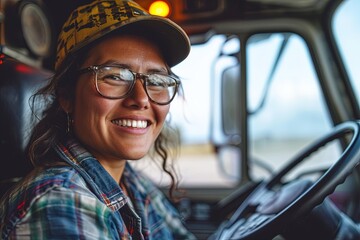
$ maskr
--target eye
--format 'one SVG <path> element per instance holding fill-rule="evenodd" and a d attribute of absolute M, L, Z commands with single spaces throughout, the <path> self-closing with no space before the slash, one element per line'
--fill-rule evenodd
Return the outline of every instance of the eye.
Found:
<path fill-rule="evenodd" d="M 117 81 L 122 80 L 120 76 L 115 74 L 107 74 L 105 75 L 101 75 L 100 79 L 104 80 L 105 81 Z"/>
<path fill-rule="evenodd" d="M 98 71 L 98 80 L 105 82 L 112 85 L 118 85 L 127 84 L 131 83 L 134 79 L 134 77 L 130 70 L 122 68 L 116 67 L 104 67 Z"/>

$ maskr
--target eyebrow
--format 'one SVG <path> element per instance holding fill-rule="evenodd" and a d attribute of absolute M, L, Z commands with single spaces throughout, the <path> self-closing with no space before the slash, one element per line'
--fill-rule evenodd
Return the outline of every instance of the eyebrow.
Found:
<path fill-rule="evenodd" d="M 103 63 L 99 64 L 99 66 L 106 66 L 104 65 L 115 66 L 125 68 L 131 70 L 132 70 L 132 66 L 128 64 L 122 63 L 120 63 L 116 61 L 111 60 Z M 170 74 L 168 69 L 165 67 L 161 67 L 159 68 L 151 68 L 147 70 L 147 73 L 142 73 L 144 74 L 155 73 L 166 74 Z"/>

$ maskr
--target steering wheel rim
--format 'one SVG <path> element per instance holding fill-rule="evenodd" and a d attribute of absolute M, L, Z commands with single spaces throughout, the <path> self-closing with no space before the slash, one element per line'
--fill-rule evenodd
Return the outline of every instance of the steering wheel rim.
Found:
<path fill-rule="evenodd" d="M 271 239 L 282 232 L 287 225 L 310 211 L 324 200 L 327 196 L 333 192 L 338 185 L 344 182 L 346 178 L 359 163 L 360 155 L 360 122 L 356 121 L 349 121 L 337 125 L 332 131 L 316 141 L 300 152 L 280 171 L 267 181 L 259 185 L 245 200 L 235 212 L 228 222 L 224 224 L 222 230 L 218 235 L 218 239 L 230 239 L 235 234 L 237 240 L 260 239 L 264 239 L 264 237 Z M 260 222 L 256 220 L 257 222 L 251 225 L 251 229 L 245 229 L 246 227 L 242 226 L 242 222 L 246 222 L 243 216 L 248 215 L 250 219 L 256 213 L 252 213 L 257 207 L 253 203 L 270 193 L 272 187 L 280 183 L 282 178 L 291 170 L 313 153 L 322 147 L 334 140 L 339 139 L 349 133 L 353 133 L 351 140 L 337 161 L 323 174 L 313 183 L 292 200 L 289 204 L 277 213 L 273 214 L 268 218 L 264 219 L 264 215 Z"/>

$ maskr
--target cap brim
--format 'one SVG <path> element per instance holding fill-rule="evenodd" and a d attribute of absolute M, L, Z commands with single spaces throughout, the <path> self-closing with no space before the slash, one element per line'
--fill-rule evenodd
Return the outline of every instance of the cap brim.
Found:
<path fill-rule="evenodd" d="M 161 49 L 165 59 L 170 67 L 174 66 L 183 61 L 188 55 L 190 51 L 190 41 L 187 35 L 180 27 L 176 25 L 168 19 L 152 16 L 143 16 L 145 17 L 140 17 L 133 22 L 124 25 L 124 28 L 133 29 L 137 29 L 159 44 L 160 49 Z"/>
<path fill-rule="evenodd" d="M 191 47 L 189 38 L 182 28 L 170 20 L 166 18 L 149 15 L 135 17 L 125 22 L 120 22 L 111 26 L 111 28 L 104 29 L 76 46 L 72 52 L 76 52 L 82 48 L 82 47 L 100 40 L 101 39 L 111 33 L 118 32 L 137 32 L 144 36 L 145 36 L 157 43 L 163 55 L 165 60 L 170 67 L 172 67 L 183 61 L 188 56 Z"/>

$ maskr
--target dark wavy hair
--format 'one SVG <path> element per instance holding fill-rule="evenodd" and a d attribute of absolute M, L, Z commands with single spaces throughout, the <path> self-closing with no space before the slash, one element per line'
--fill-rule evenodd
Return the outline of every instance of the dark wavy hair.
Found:
<path fill-rule="evenodd" d="M 59 104 L 59 96 L 71 100 L 75 99 L 75 90 L 77 81 L 77 77 L 80 67 L 87 57 L 87 50 L 90 46 L 74 54 L 67 61 L 52 77 L 45 86 L 40 89 L 32 96 L 31 105 L 33 111 L 36 115 L 37 123 L 32 131 L 27 148 L 27 156 L 34 167 L 47 167 L 61 164 L 55 154 L 54 147 L 58 142 L 62 141 L 68 137 L 66 130 L 68 127 L 68 122 L 67 115 Z M 165 126 L 162 131 L 153 144 L 152 158 L 160 164 L 163 171 L 170 177 L 171 181 L 169 188 L 169 197 L 174 200 L 174 193 L 178 186 L 178 180 L 176 172 L 173 166 L 173 160 L 178 152 L 180 142 L 177 134 L 172 134 L 176 131 L 168 126 Z M 38 115 L 39 111 L 36 110 L 40 104 L 44 110 Z M 173 74 L 169 68 L 170 74 Z"/>

